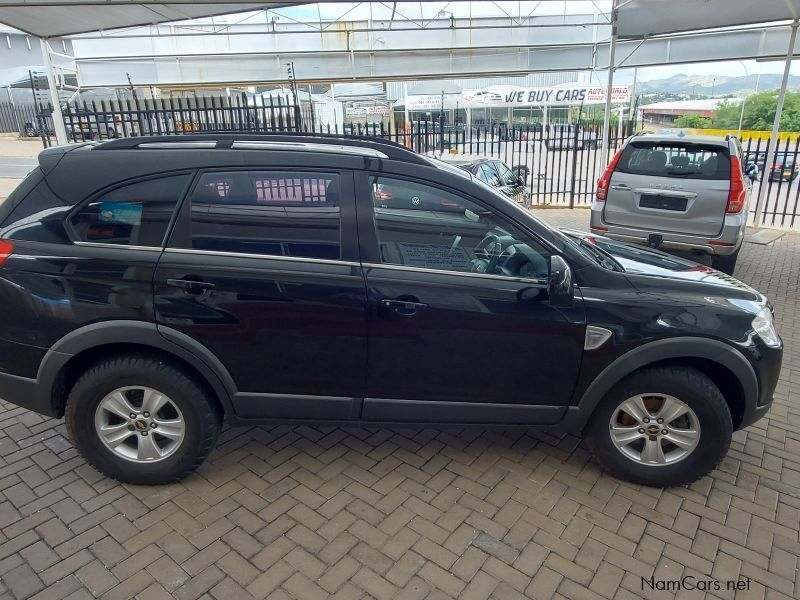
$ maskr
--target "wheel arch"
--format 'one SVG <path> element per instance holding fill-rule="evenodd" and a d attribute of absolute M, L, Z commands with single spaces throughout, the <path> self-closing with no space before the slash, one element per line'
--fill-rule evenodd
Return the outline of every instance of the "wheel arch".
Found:
<path fill-rule="evenodd" d="M 741 352 L 725 343 L 707 338 L 680 337 L 654 341 L 634 349 L 619 357 L 603 370 L 578 398 L 574 399 L 565 416 L 565 422 L 571 426 L 582 429 L 606 394 L 620 381 L 632 373 L 646 367 L 680 364 L 695 368 L 709 377 L 719 388 L 729 407 L 733 421 L 734 430 L 740 426 L 747 411 L 756 408 L 758 393 L 758 380 L 753 368 Z"/>
<path fill-rule="evenodd" d="M 227 370 L 209 350 L 186 336 L 168 328 L 161 328 L 152 323 L 132 321 L 112 321 L 93 324 L 77 329 L 62 338 L 46 354 L 39 368 L 37 380 L 52 391 L 50 401 L 54 416 L 63 417 L 66 398 L 73 384 L 89 365 L 112 354 L 133 353 L 154 355 L 170 361 L 186 370 L 211 392 L 223 413 L 233 413 L 232 397 L 235 392 L 233 381 Z"/>

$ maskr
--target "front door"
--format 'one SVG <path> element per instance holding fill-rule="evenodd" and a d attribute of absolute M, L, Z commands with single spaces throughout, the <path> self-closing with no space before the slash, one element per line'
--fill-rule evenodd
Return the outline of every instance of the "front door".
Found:
<path fill-rule="evenodd" d="M 373 175 L 358 176 L 360 237 L 370 307 L 367 386 L 363 412 L 364 420 L 497 423 L 550 423 L 558 421 L 567 408 L 580 365 L 585 335 L 584 311 L 578 291 L 574 307 L 566 309 L 550 306 L 547 293 L 550 251 L 547 245 L 504 216 L 463 195 L 427 182 Z M 380 200 L 395 189 L 410 190 L 421 200 L 415 207 L 393 208 Z M 375 217 L 363 218 L 362 211 Z"/>
<path fill-rule="evenodd" d="M 181 332 L 210 351 L 229 372 L 237 389 L 233 402 L 238 416 L 249 417 L 307 419 L 357 419 L 364 385 L 366 354 L 365 289 L 356 246 L 352 173 L 252 169 L 202 173 L 186 201 L 155 274 L 155 306 L 158 325 L 165 332 Z"/>

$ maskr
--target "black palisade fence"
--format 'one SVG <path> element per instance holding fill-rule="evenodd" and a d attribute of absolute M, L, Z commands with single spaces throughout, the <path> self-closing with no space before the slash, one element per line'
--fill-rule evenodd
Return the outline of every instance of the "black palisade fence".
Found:
<path fill-rule="evenodd" d="M 206 132 L 282 132 L 372 137 L 394 141 L 418 153 L 434 156 L 449 154 L 465 160 L 483 157 L 499 159 L 514 170 L 526 184 L 531 204 L 546 204 L 571 207 L 590 204 L 595 192 L 596 182 L 605 167 L 601 162 L 602 124 L 597 122 L 542 125 L 538 123 L 516 124 L 510 127 L 504 123 L 449 124 L 444 121 L 419 120 L 393 126 L 384 122 L 337 125 L 323 124 L 312 117 L 310 103 L 295 104 L 290 96 L 265 96 L 256 106 L 245 95 L 228 97 L 200 97 L 98 101 L 65 104 L 62 111 L 68 138 L 74 142 L 134 136 L 173 135 Z M 770 160 L 766 160 L 767 141 L 754 138 L 743 141 L 744 162 L 754 162 L 758 165 L 767 200 L 761 224 L 788 227 L 800 226 L 800 186 L 794 182 L 772 177 L 773 167 L 782 161 L 798 164 L 798 137 L 779 144 Z M 46 147 L 52 143 L 52 108 L 41 105 L 28 134 L 41 136 Z M 632 122 L 612 123 L 608 152 L 608 160 L 634 131 Z M 755 192 L 750 205 L 751 215 L 756 212 Z"/>

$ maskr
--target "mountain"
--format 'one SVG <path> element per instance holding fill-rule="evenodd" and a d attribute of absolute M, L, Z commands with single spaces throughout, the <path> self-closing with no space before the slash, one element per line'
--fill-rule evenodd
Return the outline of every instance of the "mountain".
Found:
<path fill-rule="evenodd" d="M 762 74 L 759 79 L 756 75 L 744 76 L 733 76 L 693 75 L 678 74 L 668 78 L 639 82 L 636 90 L 636 94 L 665 93 L 694 96 L 716 96 L 737 95 L 754 92 L 758 81 L 758 90 L 763 91 L 780 88 L 781 74 Z M 800 75 L 789 75 L 788 89 L 800 90 Z"/>

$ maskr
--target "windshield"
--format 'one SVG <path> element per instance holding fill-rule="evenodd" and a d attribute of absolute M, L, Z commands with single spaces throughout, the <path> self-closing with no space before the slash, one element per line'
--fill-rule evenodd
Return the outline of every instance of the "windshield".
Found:
<path fill-rule="evenodd" d="M 423 155 L 420 155 L 420 157 L 436 168 L 442 170 L 473 180 L 473 176 L 467 171 L 463 169 L 436 158 Z"/>

